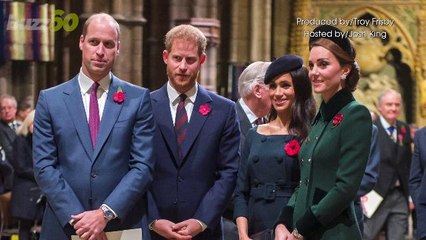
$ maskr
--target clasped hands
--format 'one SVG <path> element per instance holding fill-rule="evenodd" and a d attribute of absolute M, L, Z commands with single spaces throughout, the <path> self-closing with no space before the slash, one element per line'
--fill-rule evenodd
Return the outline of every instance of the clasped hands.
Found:
<path fill-rule="evenodd" d="M 275 235 L 275 240 L 303 240 L 303 238 L 297 238 L 282 224 L 278 224 L 275 229 L 274 231 Z"/>
<path fill-rule="evenodd" d="M 168 220 L 164 219 L 158 219 L 153 227 L 153 231 L 167 239 L 180 240 L 186 240 L 191 239 L 201 232 L 202 232 L 202 228 L 199 222 L 195 219 L 188 219 L 184 221 L 178 223 L 174 223 Z"/>
<path fill-rule="evenodd" d="M 99 209 L 95 209 L 97 210 L 86 211 L 76 215 L 72 215 L 71 218 L 73 222 L 73 227 L 76 231 L 76 233 L 80 239 L 85 240 L 108 240 L 104 231 L 105 226 L 107 225 L 108 221 L 104 216 L 103 210 Z"/>

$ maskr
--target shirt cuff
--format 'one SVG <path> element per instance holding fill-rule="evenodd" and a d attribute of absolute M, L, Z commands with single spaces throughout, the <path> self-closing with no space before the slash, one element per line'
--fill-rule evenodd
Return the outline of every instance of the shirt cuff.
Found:
<path fill-rule="evenodd" d="M 202 232 L 206 230 L 204 229 L 207 229 L 207 225 L 201 221 L 196 219 L 195 219 L 200 225 L 202 229 Z"/>

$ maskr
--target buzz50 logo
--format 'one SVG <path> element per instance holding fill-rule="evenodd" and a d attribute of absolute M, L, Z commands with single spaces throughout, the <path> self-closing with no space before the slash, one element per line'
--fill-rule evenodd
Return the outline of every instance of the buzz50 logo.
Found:
<path fill-rule="evenodd" d="M 54 20 L 48 19 L 26 18 L 19 19 L 15 18 L 10 14 L 7 25 L 7 30 L 42 30 L 51 29 L 55 32 L 59 31 L 62 27 L 65 31 L 69 32 L 73 31 L 78 26 L 79 20 L 78 15 L 74 13 L 66 14 L 68 15 L 63 16 L 65 12 L 61 9 L 56 9 L 55 11 Z"/>

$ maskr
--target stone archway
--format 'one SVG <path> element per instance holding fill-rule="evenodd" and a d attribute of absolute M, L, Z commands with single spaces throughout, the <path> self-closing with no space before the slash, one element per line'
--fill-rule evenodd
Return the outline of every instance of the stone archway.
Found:
<path fill-rule="evenodd" d="M 397 16 L 393 15 L 378 7 L 365 7 L 356 10 L 343 18 L 350 19 L 357 23 L 346 28 L 357 51 L 357 60 L 360 66 L 362 75 L 358 88 L 359 90 L 354 93 L 357 99 L 365 104 L 372 110 L 376 111 L 377 97 L 383 89 L 390 88 L 396 89 L 402 94 L 404 104 L 401 119 L 408 122 L 415 122 L 415 111 L 416 87 L 414 75 L 415 63 L 415 45 L 412 37 L 408 34 L 405 26 L 398 20 Z M 380 25 L 382 23 L 387 25 Z"/>

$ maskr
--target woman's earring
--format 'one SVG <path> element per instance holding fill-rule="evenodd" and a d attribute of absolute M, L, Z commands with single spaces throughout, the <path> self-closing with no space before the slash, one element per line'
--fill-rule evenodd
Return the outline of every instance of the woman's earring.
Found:
<path fill-rule="evenodd" d="M 346 75 L 342 75 L 341 78 L 341 80 L 345 80 L 346 79 Z"/>

